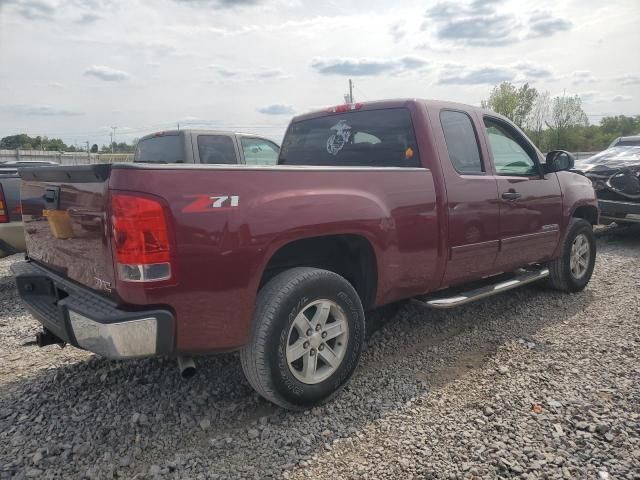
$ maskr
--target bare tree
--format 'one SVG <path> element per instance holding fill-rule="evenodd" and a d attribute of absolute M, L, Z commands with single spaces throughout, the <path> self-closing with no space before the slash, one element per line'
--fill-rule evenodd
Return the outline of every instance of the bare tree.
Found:
<path fill-rule="evenodd" d="M 535 144 L 540 148 L 544 149 L 546 147 L 542 145 L 544 137 L 544 130 L 550 118 L 550 112 L 551 100 L 549 91 L 545 91 L 538 94 L 530 113 L 526 121 L 526 125 L 530 135 Z"/>

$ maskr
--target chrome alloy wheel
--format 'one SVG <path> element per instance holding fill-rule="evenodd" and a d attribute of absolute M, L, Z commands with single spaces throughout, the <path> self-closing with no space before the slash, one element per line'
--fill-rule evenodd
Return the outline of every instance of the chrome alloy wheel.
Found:
<path fill-rule="evenodd" d="M 575 237 L 571 247 L 570 258 L 570 267 L 571 275 L 576 279 L 582 278 L 587 272 L 589 265 L 591 253 L 591 247 L 585 234 L 580 234 Z"/>
<path fill-rule="evenodd" d="M 346 353 L 349 336 L 347 317 L 341 307 L 331 300 L 316 300 L 305 306 L 295 318 L 289 330 L 286 348 L 286 356 L 289 369 L 296 379 L 306 384 L 317 384 L 329 378 L 339 367 Z"/>

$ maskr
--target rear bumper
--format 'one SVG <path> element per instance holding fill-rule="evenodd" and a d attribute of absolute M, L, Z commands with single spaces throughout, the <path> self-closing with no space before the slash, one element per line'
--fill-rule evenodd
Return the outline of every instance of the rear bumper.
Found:
<path fill-rule="evenodd" d="M 25 239 L 23 222 L 19 221 L 13 221 L 8 223 L 0 223 L 0 254 L 8 255 L 19 252 L 25 251 Z"/>
<path fill-rule="evenodd" d="M 87 288 L 70 281 L 31 261 L 15 263 L 11 268 L 15 276 L 19 293 L 25 305 L 36 318 L 45 328 L 67 343 L 111 359 L 137 358 L 170 354 L 174 351 L 175 320 L 170 311 L 160 309 L 137 311 L 127 311 L 117 308 L 115 303 L 95 293 Z"/>
<path fill-rule="evenodd" d="M 640 202 L 612 201 L 614 200 L 599 200 L 599 207 L 601 212 L 600 219 L 601 223 L 617 221 L 640 223 Z"/>

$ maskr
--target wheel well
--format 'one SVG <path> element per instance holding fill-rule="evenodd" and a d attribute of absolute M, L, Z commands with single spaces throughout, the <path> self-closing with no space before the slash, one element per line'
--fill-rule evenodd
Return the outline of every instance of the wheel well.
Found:
<path fill-rule="evenodd" d="M 581 218 L 586 220 L 592 225 L 597 224 L 598 218 L 598 211 L 596 207 L 592 206 L 581 206 L 574 211 L 572 216 L 576 218 Z"/>
<path fill-rule="evenodd" d="M 367 239 L 358 235 L 331 235 L 298 240 L 285 245 L 275 252 L 269 261 L 263 273 L 260 284 L 260 288 L 276 275 L 288 269 L 301 266 L 319 268 L 331 271 L 342 276 L 351 283 L 359 295 L 365 310 L 373 306 L 375 300 L 377 285 L 377 268 L 373 248 Z"/>

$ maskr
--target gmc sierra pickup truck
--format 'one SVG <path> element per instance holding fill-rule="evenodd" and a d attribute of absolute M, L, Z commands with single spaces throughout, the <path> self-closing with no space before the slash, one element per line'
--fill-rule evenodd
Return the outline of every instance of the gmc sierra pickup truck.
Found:
<path fill-rule="evenodd" d="M 112 359 L 160 356 L 176 357 L 184 376 L 195 371 L 193 356 L 238 349 L 247 380 L 262 396 L 285 408 L 300 409 L 326 401 L 348 381 L 356 368 L 365 341 L 365 312 L 407 299 L 433 309 L 450 308 L 538 280 L 567 293 L 583 290 L 591 277 L 597 250 L 591 226 L 598 222 L 597 202 L 590 180 L 572 171 L 573 157 L 559 150 L 544 157 L 516 126 L 493 112 L 455 103 L 414 99 L 343 105 L 293 118 L 288 128 L 276 167 L 237 165 L 157 164 L 125 164 L 22 169 L 22 209 L 26 232 L 27 260 L 13 266 L 21 299 L 44 327 L 38 338 L 39 344 L 67 343 Z"/>

